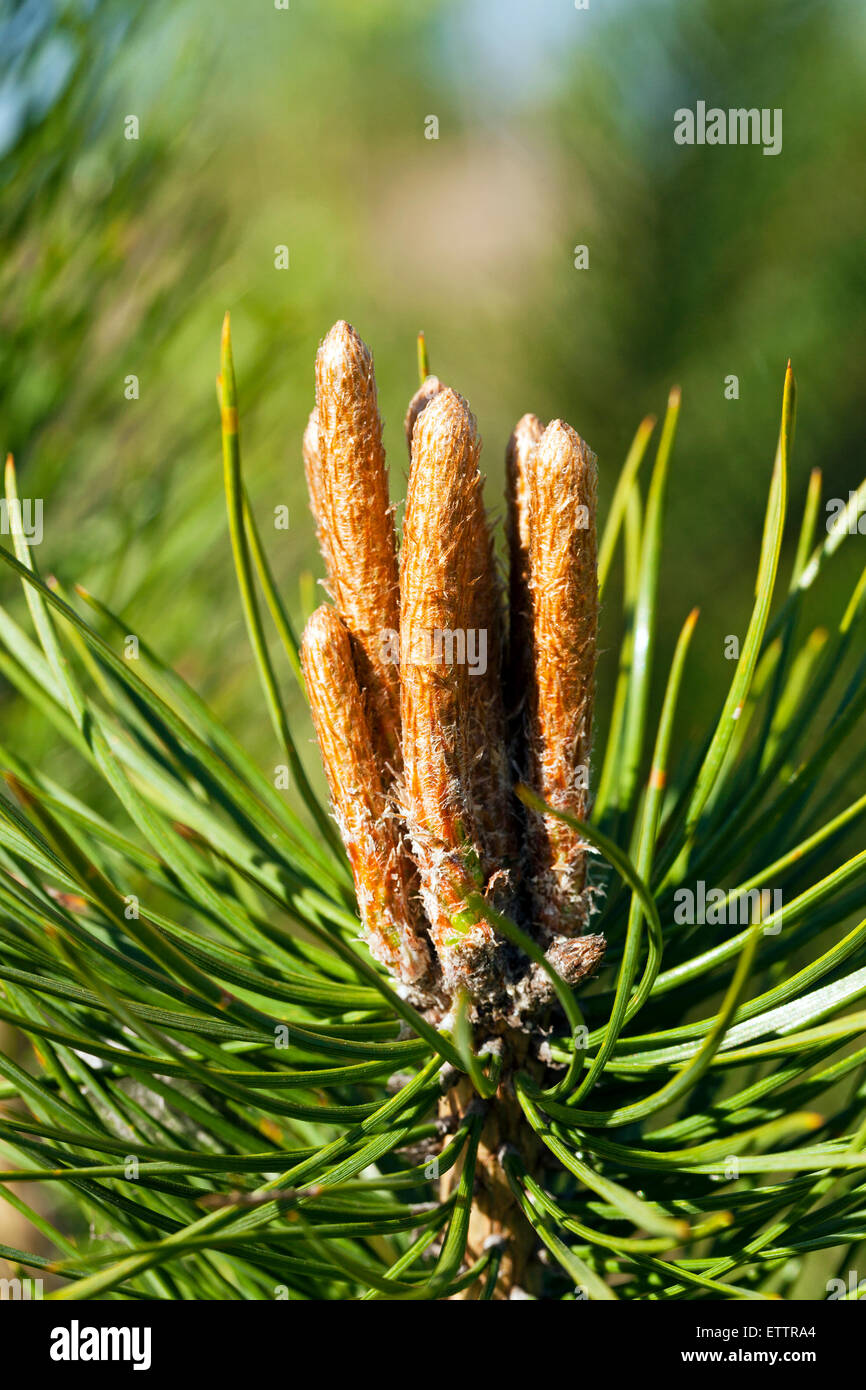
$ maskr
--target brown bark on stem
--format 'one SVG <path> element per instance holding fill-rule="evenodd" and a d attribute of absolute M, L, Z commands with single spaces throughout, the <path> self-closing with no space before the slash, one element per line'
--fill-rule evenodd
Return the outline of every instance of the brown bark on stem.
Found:
<path fill-rule="evenodd" d="M 494 1301 L 508 1300 L 519 1290 L 533 1295 L 538 1292 L 541 1270 L 537 1259 L 538 1239 L 513 1194 L 499 1158 L 504 1147 L 516 1149 L 529 1172 L 537 1174 L 544 1151 L 542 1143 L 526 1121 L 509 1079 L 517 1067 L 541 1077 L 543 1065 L 528 1055 L 528 1035 L 516 1031 L 503 1038 L 509 1062 L 496 1095 L 485 1103 L 484 1121 L 476 1161 L 473 1200 L 465 1258 L 466 1266 L 480 1258 L 492 1239 L 504 1240 L 505 1247 L 493 1296 Z M 440 1118 L 448 1122 L 449 1128 L 456 1124 L 479 1099 L 468 1077 L 461 1077 L 440 1101 Z M 463 1156 L 440 1182 L 440 1200 L 446 1200 L 458 1185 L 463 1167 Z M 478 1300 L 484 1282 L 480 1279 L 454 1298 L 461 1300 Z"/>

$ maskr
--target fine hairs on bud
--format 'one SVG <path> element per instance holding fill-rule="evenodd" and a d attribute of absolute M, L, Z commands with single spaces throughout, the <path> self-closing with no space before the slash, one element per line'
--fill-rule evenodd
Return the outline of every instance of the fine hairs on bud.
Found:
<path fill-rule="evenodd" d="M 308 425 L 304 443 L 304 456 L 312 507 L 317 520 L 330 593 L 352 637 L 359 681 L 364 690 L 374 744 L 395 770 L 398 765 L 400 740 L 398 670 L 383 641 L 384 634 L 396 631 L 399 618 L 398 580 L 395 536 L 372 356 L 352 326 L 339 320 L 323 340 L 316 357 L 316 410 Z"/>
<path fill-rule="evenodd" d="M 503 650 L 504 624 L 503 597 L 497 570 L 493 539 L 484 508 L 479 474 L 479 487 L 473 490 L 471 572 L 469 583 L 469 631 L 484 635 L 486 654 L 485 668 L 469 675 L 467 730 L 469 792 L 473 808 L 484 880 L 492 900 L 505 911 L 512 910 L 511 893 L 518 854 L 516 827 L 512 804 L 512 772 L 508 751 L 503 690 Z"/>
<path fill-rule="evenodd" d="M 509 558 L 509 630 L 506 681 L 506 703 L 509 716 L 520 710 L 524 699 L 527 673 L 527 658 L 531 637 L 531 603 L 529 593 L 529 483 L 528 472 L 531 455 L 544 433 L 544 426 L 535 414 L 525 414 L 518 422 L 509 439 L 506 451 L 506 490 L 507 512 L 506 524 Z"/>
<path fill-rule="evenodd" d="M 429 403 L 443 388 L 438 376 L 429 375 L 414 394 L 409 404 L 405 418 L 404 427 L 409 454 L 411 462 L 413 432 L 416 421 L 419 415 Z"/>
<path fill-rule="evenodd" d="M 468 686 L 466 743 L 468 751 L 468 796 L 473 808 L 483 880 L 494 889 L 500 907 L 510 909 L 510 888 L 518 852 L 516 830 L 511 803 L 511 771 L 505 727 L 505 709 L 503 693 L 504 620 L 501 589 L 497 573 L 493 537 L 484 512 L 481 475 L 477 473 L 477 454 L 466 478 L 471 482 L 473 467 L 478 480 L 466 494 L 469 502 L 466 534 L 472 547 L 472 564 L 466 568 L 469 590 L 465 606 L 467 627 L 458 630 L 484 655 L 474 668 L 471 662 Z M 428 405 L 446 389 L 436 376 L 428 376 L 411 400 L 404 423 L 411 453 L 415 423 Z"/>
<path fill-rule="evenodd" d="M 413 865 L 403 848 L 399 823 L 389 800 L 368 725 L 365 706 L 356 674 L 349 632 L 334 609 L 324 606 L 316 610 L 307 623 L 302 642 L 301 657 L 313 718 L 330 792 L 332 806 L 353 871 L 360 915 L 372 953 L 400 981 L 424 991 L 435 987 L 436 968 L 418 914 Z"/>
<path fill-rule="evenodd" d="M 404 779 L 404 812 L 413 844 L 432 936 L 449 989 L 465 988 L 476 998 L 489 991 L 495 944 L 492 926 L 465 914 L 466 892 L 484 893 L 488 853 L 481 839 L 488 809 L 476 805 L 475 757 L 486 754 L 497 736 L 504 751 L 501 720 L 486 729 L 487 699 L 474 693 L 468 664 L 428 640 L 435 633 L 464 634 L 480 619 L 491 621 L 494 577 L 486 572 L 493 560 L 483 511 L 482 480 L 478 467 L 480 445 L 473 417 L 465 401 L 449 388 L 441 388 L 417 415 L 412 437 L 412 462 L 406 506 L 400 573 L 401 617 L 400 668 Z"/>
<path fill-rule="evenodd" d="M 317 533 L 322 554 L 329 576 L 334 566 L 333 558 L 328 551 L 329 537 L 320 518 L 327 519 L 325 510 L 318 440 L 318 413 L 316 407 L 310 413 L 303 437 L 302 450 L 305 473 L 312 511 L 317 523 Z"/>
<path fill-rule="evenodd" d="M 586 777 L 590 755 L 596 657 L 598 600 L 596 538 L 597 464 L 595 456 L 572 427 L 557 419 L 549 425 L 528 457 L 529 539 L 528 583 L 531 612 L 526 711 L 526 773 L 529 786 L 545 803 L 584 819 L 588 800 Z M 586 921 L 585 845 L 580 836 L 556 816 L 528 813 L 529 860 L 535 924 L 543 940 L 578 933 Z"/>

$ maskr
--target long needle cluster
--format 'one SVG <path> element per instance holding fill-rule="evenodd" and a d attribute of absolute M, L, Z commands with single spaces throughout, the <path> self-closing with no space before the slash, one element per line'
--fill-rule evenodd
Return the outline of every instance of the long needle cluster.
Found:
<path fill-rule="evenodd" d="M 510 573 L 507 617 L 484 500 L 477 424 L 464 398 L 429 376 L 411 401 L 404 424 L 411 463 L 402 542 L 398 558 L 371 354 L 353 329 L 340 321 L 323 340 L 316 362 L 316 405 L 303 440 L 306 475 L 334 606 L 317 609 L 306 628 L 301 655 L 334 811 L 354 872 L 360 913 L 371 950 L 421 1008 L 440 1020 L 459 995 L 468 997 L 475 1017 L 495 1030 L 530 1027 L 552 996 L 549 978 L 502 936 L 503 913 L 539 941 L 556 970 L 574 985 L 592 973 L 603 956 L 604 938 L 580 935 L 588 917 L 584 842 L 555 814 L 523 812 L 513 792 L 521 777 L 550 808 L 584 817 L 587 805 L 597 623 L 596 458 L 569 425 L 523 416 L 509 443 L 507 461 Z"/>

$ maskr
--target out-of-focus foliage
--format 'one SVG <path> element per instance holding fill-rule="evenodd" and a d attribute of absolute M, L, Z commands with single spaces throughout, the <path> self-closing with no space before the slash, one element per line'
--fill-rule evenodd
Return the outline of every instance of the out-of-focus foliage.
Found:
<path fill-rule="evenodd" d="M 207 513 L 218 511 L 189 486 L 184 456 L 205 425 L 203 405 L 190 373 L 179 374 L 176 356 L 189 332 L 192 302 L 205 294 L 206 277 L 222 247 L 218 190 L 191 195 L 190 175 L 202 159 L 189 109 L 201 96 L 202 78 L 189 59 L 205 60 L 208 46 L 196 43 L 188 18 L 182 25 L 161 5 L 153 6 L 146 26 L 122 3 L 58 6 L 31 0 L 4 13 L 0 43 L 6 62 L 0 98 L 0 132 L 5 146 L 0 234 L 0 409 L 5 447 L 15 451 L 27 495 L 44 499 L 45 562 L 61 575 L 73 565 L 85 581 L 107 586 L 125 602 L 145 591 L 149 612 L 158 614 L 208 539 Z M 158 551 L 169 559 L 162 583 L 154 572 L 153 558 Z M 186 641 L 195 640 L 181 610 L 173 619 Z M 139 139 L 124 138 L 130 114 L 139 120 Z M 138 378 L 139 400 L 133 399 L 132 375 Z"/>

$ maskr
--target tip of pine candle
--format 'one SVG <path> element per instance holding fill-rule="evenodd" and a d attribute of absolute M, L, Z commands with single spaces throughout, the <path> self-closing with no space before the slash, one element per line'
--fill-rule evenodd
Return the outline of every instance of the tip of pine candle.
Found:
<path fill-rule="evenodd" d="M 327 604 L 322 604 L 311 613 L 304 628 L 302 640 L 302 648 L 305 653 L 324 652 L 343 642 L 348 643 L 348 630 L 336 609 Z"/>
<path fill-rule="evenodd" d="M 450 387 L 441 386 L 417 415 L 412 432 L 410 444 L 414 464 L 417 452 L 431 464 L 438 460 L 437 466 L 444 465 L 449 476 L 463 472 L 468 480 L 470 473 L 477 472 L 477 451 L 480 445 L 475 418 L 467 401 Z M 474 457 L 474 467 L 469 463 L 470 455 Z"/>
<path fill-rule="evenodd" d="M 328 354 L 339 352 L 344 352 L 348 348 L 363 344 L 356 330 L 348 321 L 340 319 L 335 322 L 323 338 L 320 347 L 320 352 Z"/>
<path fill-rule="evenodd" d="M 527 412 L 520 417 L 515 426 L 509 439 L 506 452 L 507 466 L 513 472 L 522 469 L 523 464 L 541 440 L 546 427 L 543 421 L 532 412 Z"/>
<path fill-rule="evenodd" d="M 316 361 L 317 373 L 324 374 L 322 380 L 332 376 L 338 380 L 345 376 L 360 383 L 366 380 L 372 368 L 372 353 L 353 326 L 344 319 L 335 322 L 323 339 L 318 350 Z"/>
<path fill-rule="evenodd" d="M 597 460 L 594 453 L 576 429 L 564 420 L 558 418 L 551 421 L 542 434 L 537 446 L 538 463 L 541 470 L 549 476 L 564 471 L 588 469 L 592 471 L 597 470 Z"/>
<path fill-rule="evenodd" d="M 573 440 L 577 433 L 566 421 L 560 418 L 554 418 L 547 426 L 542 437 L 542 443 L 546 445 L 561 445 Z"/>
<path fill-rule="evenodd" d="M 407 444 L 411 456 L 414 428 L 419 416 L 427 407 L 432 399 L 442 390 L 442 384 L 436 376 L 426 375 L 410 401 L 404 421 L 404 427 Z"/>
<path fill-rule="evenodd" d="M 449 386 L 442 386 L 429 401 L 423 412 L 427 422 L 437 418 L 450 418 L 471 413 L 467 401 Z"/>

